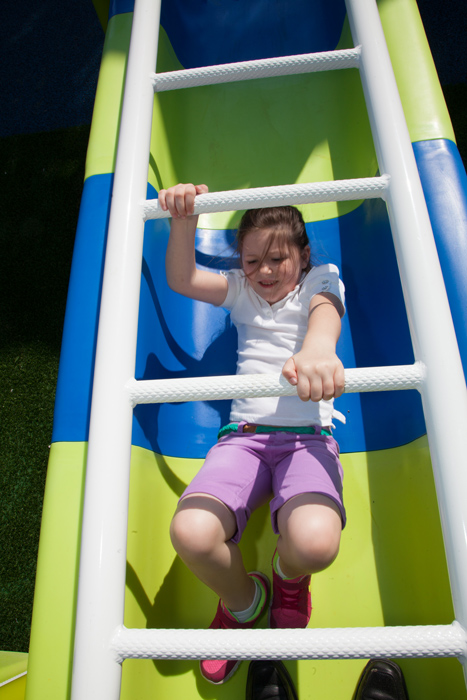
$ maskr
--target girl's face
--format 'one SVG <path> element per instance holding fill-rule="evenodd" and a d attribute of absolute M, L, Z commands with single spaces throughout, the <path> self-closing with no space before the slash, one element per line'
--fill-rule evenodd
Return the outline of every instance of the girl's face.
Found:
<path fill-rule="evenodd" d="M 281 300 L 291 291 L 295 288 L 299 281 L 303 271 L 309 265 L 310 249 L 307 245 L 302 251 L 295 246 L 281 247 L 275 240 L 267 250 L 272 229 L 254 229 L 246 234 L 243 240 L 241 252 L 242 269 L 245 273 L 250 284 L 259 296 L 272 305 Z"/>

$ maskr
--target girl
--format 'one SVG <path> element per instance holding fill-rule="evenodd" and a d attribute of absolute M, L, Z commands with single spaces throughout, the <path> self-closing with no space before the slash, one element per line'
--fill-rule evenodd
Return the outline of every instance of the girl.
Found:
<path fill-rule="evenodd" d="M 172 222 L 166 260 L 168 286 L 182 295 L 227 308 L 238 331 L 238 374 L 274 373 L 281 370 L 287 381 L 296 386 L 298 396 L 233 400 L 229 424 L 220 430 L 218 443 L 210 450 L 203 466 L 182 496 L 170 527 L 173 546 L 192 572 L 221 598 L 211 628 L 252 628 L 263 613 L 268 599 L 269 581 L 262 573 L 245 571 L 238 544 L 251 512 L 273 496 L 270 505 L 273 528 L 278 538 L 272 562 L 273 587 L 269 618 L 271 628 L 306 628 L 311 614 L 310 575 L 328 567 L 337 556 L 345 514 L 342 498 L 342 469 L 338 457 L 338 445 L 330 434 L 334 412 L 332 399 L 344 391 L 344 369 L 335 352 L 345 306 L 343 287 L 334 264 L 311 268 L 309 243 L 302 217 L 293 206 L 247 211 L 241 221 L 236 240 L 242 269 L 219 274 L 196 268 L 194 241 L 198 217 L 193 216 L 195 195 L 208 192 L 206 185 L 179 185 L 159 192 L 160 206 L 171 213 Z M 237 660 L 202 660 L 201 674 L 212 683 L 224 683 L 238 667 Z"/>

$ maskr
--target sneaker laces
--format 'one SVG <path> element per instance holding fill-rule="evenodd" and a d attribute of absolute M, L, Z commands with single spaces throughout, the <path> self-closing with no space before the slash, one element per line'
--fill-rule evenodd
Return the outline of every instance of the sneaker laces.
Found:
<path fill-rule="evenodd" d="M 279 598 L 279 604 L 282 609 L 287 609 L 296 610 L 303 606 L 306 607 L 308 600 L 308 594 L 309 576 L 304 576 L 295 583 L 283 579 L 282 584 L 293 584 L 290 586 L 279 585 L 274 592 L 274 596 Z"/>

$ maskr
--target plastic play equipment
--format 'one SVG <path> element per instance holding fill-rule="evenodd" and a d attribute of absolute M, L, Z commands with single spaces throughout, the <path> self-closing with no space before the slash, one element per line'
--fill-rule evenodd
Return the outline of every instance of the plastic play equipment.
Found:
<path fill-rule="evenodd" d="M 28 658 L 28 654 L 20 652 L 10 652 L 0 651 L 0 700 L 23 700 L 25 693 L 26 681 Z"/>
<path fill-rule="evenodd" d="M 286 659 L 300 698 L 349 699 L 368 656 L 400 657 L 411 698 L 466 698 L 463 663 L 467 649 L 466 477 L 462 464 L 467 447 L 467 398 L 462 362 L 466 363 L 466 179 L 414 0 L 362 0 L 305 2 L 200 4 L 195 10 L 188 0 L 162 4 L 159 32 L 159 5 L 153 0 L 137 0 L 135 9 L 126 3 L 112 5 L 96 99 L 66 316 L 38 566 L 26 695 L 28 699 L 212 697 L 212 688 L 200 677 L 196 660 L 204 655 Z M 257 630 L 241 635 L 207 631 L 216 599 L 180 564 L 169 542 L 168 525 L 177 501 L 228 417 L 228 400 L 243 391 L 280 394 L 292 389 L 277 377 L 250 378 L 246 388 L 234 377 L 235 339 L 227 313 L 174 295 L 165 283 L 164 255 L 169 225 L 157 205 L 157 190 L 178 181 L 208 182 L 211 193 L 196 200 L 201 219 L 197 240 L 197 264 L 216 269 L 236 265 L 232 247 L 239 209 L 286 202 L 299 204 L 307 222 L 314 260 L 338 263 L 346 286 L 347 310 L 339 351 L 346 368 L 346 392 L 336 406 L 347 418 L 347 425 L 336 429 L 345 471 L 345 500 L 349 519 L 337 562 L 312 582 L 314 609 L 310 629 L 297 631 Z M 265 509 L 253 516 L 242 544 L 248 568 L 268 571 L 274 544 Z M 218 693 L 235 699 L 244 695 L 247 663 Z"/>

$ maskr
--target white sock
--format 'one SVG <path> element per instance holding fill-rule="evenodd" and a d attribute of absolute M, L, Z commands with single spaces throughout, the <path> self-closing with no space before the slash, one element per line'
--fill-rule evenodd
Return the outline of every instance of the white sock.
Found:
<path fill-rule="evenodd" d="M 278 556 L 277 559 L 275 563 L 275 567 L 276 571 L 282 580 L 286 580 L 288 578 L 283 572 L 280 566 L 280 559 Z"/>
<path fill-rule="evenodd" d="M 283 572 L 280 566 L 280 559 L 278 555 L 275 561 L 274 565 L 276 572 L 282 580 L 299 580 L 301 581 L 306 575 L 306 574 L 295 578 L 287 577 Z"/>
<path fill-rule="evenodd" d="M 259 585 L 257 581 L 253 581 L 255 582 L 255 595 L 252 603 L 246 610 L 233 612 L 229 608 L 229 612 L 236 618 L 238 622 L 243 623 L 248 621 L 254 614 L 260 600 L 262 592 Z"/>

